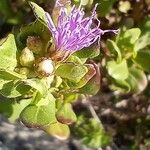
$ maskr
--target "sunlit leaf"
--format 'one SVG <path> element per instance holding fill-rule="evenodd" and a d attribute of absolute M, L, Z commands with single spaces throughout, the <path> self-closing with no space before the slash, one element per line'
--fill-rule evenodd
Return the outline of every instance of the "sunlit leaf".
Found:
<path fill-rule="evenodd" d="M 124 34 L 123 38 L 125 39 L 129 39 L 130 40 L 126 42 L 131 42 L 129 43 L 134 44 L 138 39 L 141 33 L 140 29 L 138 28 L 134 28 L 127 30 Z"/>
<path fill-rule="evenodd" d="M 57 122 L 58 123 L 50 124 L 50 125 L 43 128 L 44 131 L 49 134 L 61 140 L 65 140 L 68 139 L 69 135 L 70 137 L 70 131 L 68 126 L 64 124 Z"/>
<path fill-rule="evenodd" d="M 21 113 L 20 116 L 20 120 L 21 118 L 22 123 L 28 127 L 42 127 L 56 122 L 55 111 L 55 103 L 54 99 L 51 99 L 51 96 L 50 98 L 48 94 L 47 97 L 43 98 L 41 98 L 42 103 L 44 100 L 47 101 L 48 101 L 48 103 L 44 103 L 39 105 L 37 104 L 38 105 L 32 104 L 28 105 Z"/>
<path fill-rule="evenodd" d="M 8 98 L 13 98 L 21 96 L 27 94 L 27 93 L 31 88 L 31 87 L 27 85 L 22 82 L 18 81 L 8 81 L 10 82 L 6 82 L 2 87 L 0 91 L 0 93 L 4 96 Z"/>
<path fill-rule="evenodd" d="M 73 54 L 74 55 L 80 58 L 81 59 L 93 58 L 99 55 L 100 54 L 100 50 L 99 47 L 94 46 L 90 46 L 90 47 L 82 49 L 83 50 L 78 51 Z"/>
<path fill-rule="evenodd" d="M 117 44 L 120 49 L 122 54 L 123 54 L 127 57 L 129 57 L 129 55 L 134 56 L 135 58 L 137 51 L 137 50 L 135 46 L 135 44 L 139 38 L 141 33 L 141 30 L 138 28 L 133 28 L 131 29 L 124 31 L 126 32 L 121 32 L 119 36 L 118 37 Z"/>
<path fill-rule="evenodd" d="M 127 79 L 123 80 L 112 80 L 113 84 L 112 86 L 111 84 L 111 88 L 114 90 L 117 90 L 123 92 L 128 92 L 126 93 L 130 92 L 139 93 L 143 91 L 146 87 L 148 82 L 146 76 L 143 71 L 134 67 L 130 67 L 129 70 L 129 74 Z"/>
<path fill-rule="evenodd" d="M 107 44 L 108 47 L 112 54 L 113 53 L 117 53 L 117 58 L 118 62 L 121 62 L 122 56 L 121 57 L 121 52 L 119 48 L 115 42 L 111 40 L 109 40 L 108 39 Z"/>
<path fill-rule="evenodd" d="M 0 79 L 7 80 L 13 80 L 26 79 L 26 76 L 24 75 L 19 74 L 16 72 L 10 70 L 0 69 Z"/>
<path fill-rule="evenodd" d="M 110 76 L 117 80 L 123 80 L 127 78 L 129 73 L 128 70 L 128 68 L 126 60 L 122 60 L 122 62 L 118 63 L 114 61 L 111 61 L 107 62 L 107 66 L 108 72 Z"/>
<path fill-rule="evenodd" d="M 150 46 L 150 31 L 146 33 L 138 39 L 135 45 L 135 49 L 138 50 L 142 49 L 148 46 L 149 44 Z"/>
<path fill-rule="evenodd" d="M 70 63 L 65 63 L 63 64 L 62 64 L 57 68 L 56 73 L 57 75 L 63 78 L 65 78 L 70 80 L 74 82 L 79 82 L 80 80 L 88 71 L 87 67 L 86 67 L 83 65 L 76 64 Z"/>
<path fill-rule="evenodd" d="M 68 124 L 67 125 L 74 123 L 77 119 L 75 114 L 72 108 L 71 104 L 67 103 L 64 103 L 66 104 L 62 105 L 61 109 L 60 107 L 56 114 L 57 118 L 58 121 L 64 124 Z"/>
<path fill-rule="evenodd" d="M 38 19 L 47 26 L 47 21 L 46 17 L 45 12 L 42 7 L 39 6 L 35 3 L 30 1 L 29 3 L 32 8 L 35 15 L 37 19 Z"/>
<path fill-rule="evenodd" d="M 25 107 L 30 104 L 30 103 L 32 99 L 23 99 L 18 102 L 12 102 L 12 106 L 11 104 L 13 112 L 12 113 L 10 117 L 8 118 L 10 122 L 14 122 L 19 119 L 20 114 Z"/>
<path fill-rule="evenodd" d="M 48 90 L 45 82 L 37 78 L 34 78 L 30 79 L 24 80 L 24 82 L 27 86 L 28 85 L 38 91 L 39 91 L 40 94 L 44 96 L 45 95 L 47 94 Z"/>
<path fill-rule="evenodd" d="M 1 69 L 5 69 L 14 70 L 15 66 L 16 68 L 17 62 L 16 57 L 17 49 L 14 36 L 13 34 L 9 34 L 7 38 L 6 37 L 4 41 L 3 39 L 3 43 L 0 44 L 0 67 Z"/>
<path fill-rule="evenodd" d="M 85 74 L 83 78 L 81 78 L 81 79 L 78 83 L 72 82 L 68 82 L 68 85 L 73 88 L 80 88 L 86 85 L 87 82 L 96 74 L 96 70 L 94 65 L 92 64 L 87 64 L 86 67 L 88 68 L 88 72 Z"/>

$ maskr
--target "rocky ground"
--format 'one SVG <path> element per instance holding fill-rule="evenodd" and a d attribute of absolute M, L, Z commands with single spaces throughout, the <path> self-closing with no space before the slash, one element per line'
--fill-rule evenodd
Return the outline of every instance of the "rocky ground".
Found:
<path fill-rule="evenodd" d="M 64 141 L 60 141 L 48 135 L 42 131 L 37 129 L 29 129 L 23 126 L 19 123 L 18 123 L 14 125 L 9 123 L 4 117 L 0 116 L 0 150 L 91 150 L 81 145 L 79 141 L 75 140 Z"/>

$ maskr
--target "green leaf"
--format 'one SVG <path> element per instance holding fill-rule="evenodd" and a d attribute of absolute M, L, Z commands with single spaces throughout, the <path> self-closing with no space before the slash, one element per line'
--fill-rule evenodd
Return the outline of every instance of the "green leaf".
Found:
<path fill-rule="evenodd" d="M 4 96 L 3 98 L 0 94 L 0 114 L 2 114 L 6 117 L 8 118 L 11 117 L 11 116 L 13 112 L 13 110 L 12 105 L 13 101 L 9 99 L 6 99 Z"/>
<path fill-rule="evenodd" d="M 37 78 L 34 78 L 30 79 L 24 80 L 24 82 L 27 86 L 28 85 L 38 91 L 39 91 L 39 93 L 43 96 L 47 95 L 48 91 L 48 89 L 45 82 L 42 80 Z"/>
<path fill-rule="evenodd" d="M 11 115 L 8 119 L 9 119 L 9 121 L 13 123 L 14 122 L 18 119 L 19 119 L 20 114 L 25 107 L 30 104 L 30 103 L 32 99 L 24 99 L 20 100 L 17 104 L 17 102 L 13 103 L 15 102 L 12 102 L 12 106 L 11 104 L 13 111 Z"/>
<path fill-rule="evenodd" d="M 77 64 L 84 64 L 80 58 L 74 55 L 70 55 L 67 59 L 66 62 L 71 62 Z"/>
<path fill-rule="evenodd" d="M 8 70 L 0 69 L 0 91 L 1 89 L 0 93 L 5 96 L 8 97 L 17 97 L 23 95 L 21 94 L 26 94 L 26 91 L 27 93 L 30 89 L 29 86 L 25 85 L 21 82 L 17 82 L 22 79 L 26 79 L 26 76 L 24 75 L 19 74 L 13 71 Z M 14 80 L 16 81 L 13 81 Z"/>
<path fill-rule="evenodd" d="M 57 68 L 56 73 L 57 75 L 62 77 L 63 78 L 69 79 L 71 81 L 75 82 L 79 82 L 80 80 L 88 71 L 87 67 L 84 66 L 84 65 L 69 63 L 65 63 L 63 64 L 62 64 Z"/>
<path fill-rule="evenodd" d="M 13 34 L 9 34 L 7 38 L 6 37 L 4 41 L 3 39 L 3 43 L 0 44 L 0 57 L 1 55 L 0 60 L 0 67 L 1 69 L 5 69 L 14 70 L 15 66 L 16 68 L 17 62 L 16 56 L 17 50 L 17 49 L 14 36 Z"/>
<path fill-rule="evenodd" d="M 111 52 L 112 53 L 117 53 L 117 61 L 120 62 L 121 62 L 122 58 L 121 53 L 119 48 L 115 42 L 111 40 L 107 40 L 107 45 L 109 49 Z"/>
<path fill-rule="evenodd" d="M 149 41 L 150 37 L 150 32 L 146 32 L 145 34 L 138 39 L 135 45 L 135 47 L 136 51 L 137 51 L 146 47 L 150 45 L 150 39 Z"/>
<path fill-rule="evenodd" d="M 146 51 L 142 50 L 144 51 L 139 51 L 137 54 L 136 58 L 133 60 L 139 65 L 140 65 L 141 68 L 145 71 L 150 73 L 150 51 L 146 50 L 148 51 L 144 50 Z"/>
<path fill-rule="evenodd" d="M 40 98 L 42 97 L 37 97 L 40 95 L 38 95 L 34 98 L 38 100 L 34 100 L 33 99 L 32 104 L 34 104 L 38 106 L 48 105 L 50 103 L 54 103 L 55 101 L 56 100 L 52 94 L 48 93 L 49 94 L 45 97 Z"/>
<path fill-rule="evenodd" d="M 126 41 L 132 44 L 134 44 L 138 39 L 141 33 L 141 30 L 138 28 L 133 28 L 128 30 L 124 33 L 124 34 L 123 38 L 126 39 L 130 40 L 128 41 Z"/>
<path fill-rule="evenodd" d="M 43 45 L 43 46 L 42 50 L 44 54 L 44 52 L 47 47 L 48 42 L 50 41 L 51 37 L 50 33 L 47 27 L 43 25 L 40 21 L 36 20 L 36 21 L 28 25 L 22 27 L 19 32 L 17 36 L 17 40 L 18 46 L 21 48 L 19 49 L 24 49 L 22 48 L 26 47 L 26 41 L 29 35 L 30 36 L 36 36 L 40 37 L 41 40 Z"/>
<path fill-rule="evenodd" d="M 146 76 L 142 70 L 132 67 L 130 68 L 129 69 L 129 76 L 126 80 L 129 85 L 130 85 L 132 93 L 133 92 L 139 93 L 141 92 L 147 87 L 148 81 L 146 77 Z"/>
<path fill-rule="evenodd" d="M 56 87 L 57 88 L 61 85 L 63 80 L 62 79 L 60 76 L 55 76 L 52 83 L 52 87 Z"/>
<path fill-rule="evenodd" d="M 75 114 L 70 103 L 66 103 L 63 105 L 62 106 L 57 112 L 56 115 L 58 121 L 64 124 L 68 124 L 67 125 L 74 123 L 77 119 Z"/>
<path fill-rule="evenodd" d="M 120 49 L 122 54 L 124 54 L 126 58 L 130 58 L 128 57 L 133 56 L 135 57 L 137 52 L 137 49 L 135 49 L 135 44 L 138 39 L 139 39 L 141 32 L 142 31 L 138 28 L 134 28 L 130 29 L 125 31 L 126 32 L 121 32 L 119 36 L 118 37 L 117 44 Z"/>
<path fill-rule="evenodd" d="M 139 25 L 140 30 L 141 28 L 142 34 L 144 34 L 147 32 L 150 32 L 149 30 L 150 28 L 150 20 L 148 16 L 145 16 L 145 18 L 143 18 L 143 21 L 142 19 Z"/>
<path fill-rule="evenodd" d="M 96 73 L 96 72 L 95 68 L 93 64 L 87 64 L 86 66 L 88 69 L 88 71 L 82 79 L 81 77 L 81 79 L 78 83 L 72 82 L 68 82 L 69 87 L 76 88 L 80 88 L 86 85 L 86 84 Z"/>
<path fill-rule="evenodd" d="M 13 71 L 8 70 L 0 69 L 0 79 L 7 80 L 13 80 L 26 79 L 26 76 L 24 75 L 19 74 Z"/>
<path fill-rule="evenodd" d="M 34 14 L 36 17 L 38 19 L 47 26 L 47 21 L 45 13 L 46 12 L 42 9 L 44 8 L 42 8 L 35 3 L 30 1 L 29 3 L 33 10 Z"/>
<path fill-rule="evenodd" d="M 113 90 L 118 90 L 122 92 L 130 92 L 139 93 L 143 91 L 146 87 L 148 83 L 146 76 L 143 71 L 134 67 L 130 67 L 129 70 L 129 75 L 127 79 L 123 80 L 112 80 L 113 84 L 111 87 Z"/>
<path fill-rule="evenodd" d="M 83 50 L 78 51 L 73 54 L 74 55 L 80 58 L 80 59 L 84 59 L 97 57 L 100 53 L 100 49 L 98 47 L 94 46 L 90 46 L 90 47 L 82 49 Z"/>
<path fill-rule="evenodd" d="M 78 100 L 78 97 L 79 95 L 75 93 L 65 93 L 63 94 L 64 98 L 64 101 L 65 103 L 69 103 L 74 102 Z"/>
<path fill-rule="evenodd" d="M 98 15 L 103 16 L 104 16 L 110 12 L 113 6 L 113 4 L 117 1 L 115 0 L 101 0 L 101 3 L 99 0 L 96 0 L 95 3 L 99 3 L 100 2 L 100 6 L 99 4 L 97 9 Z"/>
<path fill-rule="evenodd" d="M 81 88 L 79 88 L 79 93 L 85 94 L 94 95 L 99 91 L 100 87 L 100 72 L 99 67 L 95 64 L 93 64 L 96 72 L 94 76 L 86 83 L 86 85 Z"/>
<path fill-rule="evenodd" d="M 55 111 L 55 103 L 54 99 L 51 99 L 51 95 L 50 97 L 48 93 L 47 97 L 43 98 L 41 98 L 42 103 L 44 100 L 47 101 L 49 102 L 47 103 L 43 103 L 42 105 L 39 100 L 39 102 L 40 104 L 34 105 L 36 104 L 31 104 L 26 107 L 21 113 L 20 116 L 20 120 L 21 118 L 22 123 L 28 127 L 40 127 L 40 128 L 47 125 L 52 124 L 56 122 Z"/>
<path fill-rule="evenodd" d="M 57 122 L 58 123 L 51 124 L 48 126 L 43 128 L 44 131 L 49 134 L 61 140 L 65 140 L 69 138 L 70 134 L 70 131 L 68 126 L 64 124 Z"/>
<path fill-rule="evenodd" d="M 109 61 L 107 62 L 107 66 L 108 72 L 110 76 L 117 80 L 123 80 L 127 78 L 129 73 L 128 70 L 128 68 L 126 60 L 122 60 L 122 62 L 118 63 L 114 61 Z"/>
<path fill-rule="evenodd" d="M 6 82 L 1 89 L 0 92 L 2 95 L 8 98 L 13 98 L 21 96 L 27 94 L 27 92 L 31 89 L 30 86 L 26 85 L 22 82 L 18 81 L 9 81 L 11 82 Z"/>
<path fill-rule="evenodd" d="M 19 120 L 19 116 L 21 112 L 26 106 L 30 104 L 31 100 L 32 99 L 22 99 L 18 101 L 17 101 L 14 99 L 8 99 L 4 97 L 1 96 L 0 105 L 0 113 L 4 115 L 8 118 L 11 123 L 14 123 L 18 118 Z"/>
<path fill-rule="evenodd" d="M 112 90 L 114 90 L 115 92 L 115 90 L 123 92 L 130 92 L 131 91 L 131 87 L 129 83 L 125 80 L 117 80 L 113 79 L 111 80 L 113 84 L 110 86 Z"/>
<path fill-rule="evenodd" d="M 7 80 L 0 79 L 0 91 L 6 83 L 11 82 Z"/>

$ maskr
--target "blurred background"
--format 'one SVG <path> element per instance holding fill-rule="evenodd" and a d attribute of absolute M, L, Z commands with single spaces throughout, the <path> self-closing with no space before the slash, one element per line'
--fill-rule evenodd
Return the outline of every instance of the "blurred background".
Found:
<path fill-rule="evenodd" d="M 108 39 L 114 39 L 114 35 L 109 33 L 102 37 L 101 46 L 101 54 L 94 61 L 101 67 L 101 88 L 97 95 L 91 98 L 90 101 L 99 118 L 100 118 L 107 132 L 112 136 L 112 143 L 101 149 L 112 150 L 150 150 L 150 86 L 149 82 L 150 78 L 149 72 L 150 56 L 149 52 L 147 57 L 142 55 L 141 57 L 145 57 L 148 70 L 144 71 L 146 79 L 146 83 L 140 80 L 135 81 L 134 87 L 138 87 L 138 92 L 134 90 L 131 92 L 125 92 L 124 88 L 119 86 L 124 92 L 118 92 L 115 88 L 111 88 L 112 80 L 108 75 L 107 70 L 105 67 L 105 58 L 110 56 L 109 46 L 106 41 Z M 145 44 L 142 50 L 150 51 L 150 0 L 81 0 L 81 4 L 85 6 L 85 10 L 89 15 L 95 3 L 99 3 L 97 10 L 99 20 L 101 21 L 101 29 L 116 29 L 120 28 L 125 30 L 135 28 L 141 29 L 142 41 Z M 2 114 L 0 117 L 0 150 L 76 150 L 91 150 L 94 148 L 89 148 L 81 143 L 78 132 L 80 132 L 74 126 L 71 133 L 73 133 L 70 139 L 66 141 L 60 141 L 37 129 L 29 129 L 18 123 L 14 125 L 8 122 L 8 121 Z M 0 0 L 0 38 L 4 38 L 7 34 L 24 25 L 34 21 L 35 19 L 34 15 L 28 3 L 28 0 Z M 31 0 L 50 13 L 52 12 L 55 2 L 54 0 Z M 86 107 L 81 102 L 77 102 L 74 106 L 75 112 L 83 112 L 87 115 L 89 113 Z M 90 141 L 85 142 L 86 145 L 90 146 L 95 144 Z M 80 1 L 78 0 L 72 0 L 72 3 L 79 5 Z M 96 137 L 89 134 L 90 139 Z M 139 42 L 138 45 L 144 44 Z M 90 129 L 88 131 L 90 134 Z"/>

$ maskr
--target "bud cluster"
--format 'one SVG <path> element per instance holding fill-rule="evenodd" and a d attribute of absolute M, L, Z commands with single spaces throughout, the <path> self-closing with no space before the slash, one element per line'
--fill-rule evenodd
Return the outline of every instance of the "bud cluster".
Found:
<path fill-rule="evenodd" d="M 42 42 L 41 38 L 38 36 L 28 36 L 26 46 L 27 44 L 27 46 L 33 53 L 38 54 L 41 52 L 42 52 L 43 45 Z"/>
<path fill-rule="evenodd" d="M 41 57 L 41 54 L 43 45 L 41 40 L 40 37 L 34 36 L 30 36 L 27 38 L 26 47 L 22 51 L 20 55 L 20 63 L 22 67 L 27 69 L 19 69 L 21 70 L 20 72 L 21 74 L 25 74 L 26 70 L 33 69 L 38 76 L 41 77 L 47 77 L 53 74 L 54 70 L 54 64 L 52 60 L 50 58 L 46 57 Z"/>
<path fill-rule="evenodd" d="M 43 57 L 41 58 L 40 58 L 36 61 L 34 65 L 35 71 L 38 75 L 39 76 L 43 77 L 43 76 L 47 77 L 53 74 L 54 70 L 54 64 L 52 60 L 49 58 Z"/>
<path fill-rule="evenodd" d="M 26 47 L 26 48 L 23 49 L 20 56 L 20 64 L 25 67 L 32 67 L 35 60 L 34 54 L 33 53 L 30 49 Z"/>

